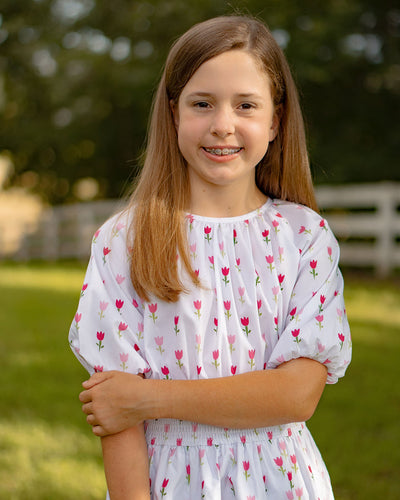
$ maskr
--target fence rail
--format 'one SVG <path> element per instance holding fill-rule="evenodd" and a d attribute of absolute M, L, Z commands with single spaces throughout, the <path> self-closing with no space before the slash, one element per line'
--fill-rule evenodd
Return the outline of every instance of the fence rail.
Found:
<path fill-rule="evenodd" d="M 317 188 L 317 199 L 322 211 L 340 242 L 341 248 L 341 265 L 373 268 L 379 276 L 388 276 L 396 268 L 400 268 L 400 183 L 387 183 L 335 186 L 321 186 Z M 14 260 L 27 261 L 35 259 L 52 260 L 71 258 L 87 260 L 92 235 L 107 218 L 121 208 L 121 202 L 113 200 L 97 201 L 51 208 L 45 211 L 35 231 L 29 232 L 28 228 L 23 228 L 25 236 L 19 241 L 17 247 L 12 253 L 6 254 L 2 249 L 8 247 L 0 243 L 0 258 L 10 258 Z M 0 235 L 3 233 L 0 219 Z"/>

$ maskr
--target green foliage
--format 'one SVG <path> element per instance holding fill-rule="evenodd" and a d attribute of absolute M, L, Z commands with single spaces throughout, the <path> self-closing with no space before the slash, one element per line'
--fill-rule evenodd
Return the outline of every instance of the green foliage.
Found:
<path fill-rule="evenodd" d="M 0 362 L 2 369 L 2 397 L 0 401 L 0 497 L 12 500 L 70 500 L 79 498 L 98 500 L 105 498 L 105 486 L 98 440 L 92 435 L 81 411 L 77 396 L 86 374 L 69 350 L 67 332 L 74 315 L 83 278 L 83 267 L 74 264 L 29 266 L 0 264 L 0 294 L 2 298 L 0 313 L 1 334 L 0 345 Z M 309 424 L 330 472 L 337 500 L 363 500 L 367 498 L 383 498 L 390 500 L 397 498 L 400 485 L 398 474 L 400 430 L 398 423 L 399 406 L 398 371 L 398 354 L 400 346 L 400 291 L 394 285 L 347 280 L 346 303 L 352 329 L 354 353 L 346 377 L 336 385 L 327 387 L 316 413 Z"/>
<path fill-rule="evenodd" d="M 299 86 L 309 131 L 311 155 L 316 181 L 328 182 L 400 180 L 398 165 L 398 141 L 400 126 L 398 118 L 400 82 L 399 59 L 400 13 L 390 0 L 326 0 L 322 1 L 264 0 L 241 1 L 199 0 L 188 2 L 181 0 L 115 1 L 75 0 L 3 0 L 0 10 L 0 150 L 8 151 L 16 168 L 11 183 L 34 188 L 52 203 L 70 200 L 79 195 L 73 187 L 78 179 L 93 177 L 99 181 L 98 196 L 120 196 L 128 180 L 137 170 L 139 157 L 143 149 L 152 96 L 170 43 L 191 25 L 207 18 L 236 11 L 253 14 L 265 20 L 283 45 Z"/>

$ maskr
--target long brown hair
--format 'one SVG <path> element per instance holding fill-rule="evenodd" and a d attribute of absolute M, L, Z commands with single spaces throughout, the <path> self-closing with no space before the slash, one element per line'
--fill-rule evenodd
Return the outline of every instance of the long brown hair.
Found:
<path fill-rule="evenodd" d="M 215 56 L 230 50 L 244 50 L 255 57 L 269 76 L 275 109 L 280 119 L 279 131 L 276 138 L 270 144 L 265 156 L 256 168 L 256 183 L 259 189 L 269 197 L 292 201 L 317 209 L 310 172 L 303 121 L 296 88 L 284 55 L 270 32 L 263 23 L 253 18 L 241 16 L 221 16 L 193 26 L 174 43 L 169 53 L 153 104 L 144 164 L 139 179 L 128 208 L 134 215 L 130 229 L 132 249 L 131 274 L 132 283 L 138 294 L 145 300 L 149 300 L 150 294 L 170 302 L 178 300 L 180 293 L 185 291 L 178 268 L 178 254 L 181 269 L 186 272 L 195 284 L 199 284 L 189 259 L 186 231 L 184 224 L 184 211 L 188 204 L 190 195 L 186 164 L 179 150 L 170 102 L 177 103 L 182 90 L 201 64 Z"/>

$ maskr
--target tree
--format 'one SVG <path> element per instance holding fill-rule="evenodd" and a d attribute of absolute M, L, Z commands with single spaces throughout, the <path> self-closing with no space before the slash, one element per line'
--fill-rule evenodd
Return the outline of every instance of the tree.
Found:
<path fill-rule="evenodd" d="M 320 182 L 375 181 L 383 178 L 400 180 L 400 173 L 397 167 L 399 127 L 397 116 L 400 86 L 399 54 L 400 14 L 389 0 L 337 0 L 315 1 L 283 0 L 232 2 L 201 0 L 194 2 L 153 0 L 134 2 L 126 0 L 103 2 L 92 0 L 4 0 L 0 12 L 0 138 L 0 149 L 12 158 L 15 170 L 11 183 L 32 187 L 53 204 L 85 195 L 76 189 L 79 179 L 95 178 L 99 186 L 86 196 L 119 196 L 138 168 L 140 155 L 143 149 L 151 100 L 168 48 L 173 40 L 195 22 L 239 8 L 265 19 L 284 48 L 298 83 L 309 131 L 311 156 L 316 180 Z"/>

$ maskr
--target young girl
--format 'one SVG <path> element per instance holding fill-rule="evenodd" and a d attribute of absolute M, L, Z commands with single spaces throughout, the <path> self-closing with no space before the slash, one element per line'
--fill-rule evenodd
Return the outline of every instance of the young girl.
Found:
<path fill-rule="evenodd" d="M 328 472 L 305 423 L 314 412 L 326 383 L 334 383 L 343 376 L 351 357 L 351 340 L 343 302 L 343 281 L 338 269 L 339 249 L 326 221 L 316 213 L 301 114 L 296 91 L 285 57 L 265 26 L 255 19 L 234 16 L 216 18 L 194 26 L 173 45 L 155 99 L 144 168 L 128 209 L 110 220 L 94 236 L 89 267 L 69 339 L 74 353 L 92 375 L 79 398 L 95 434 L 100 436 L 110 499 L 295 499 L 333 499 Z"/>

